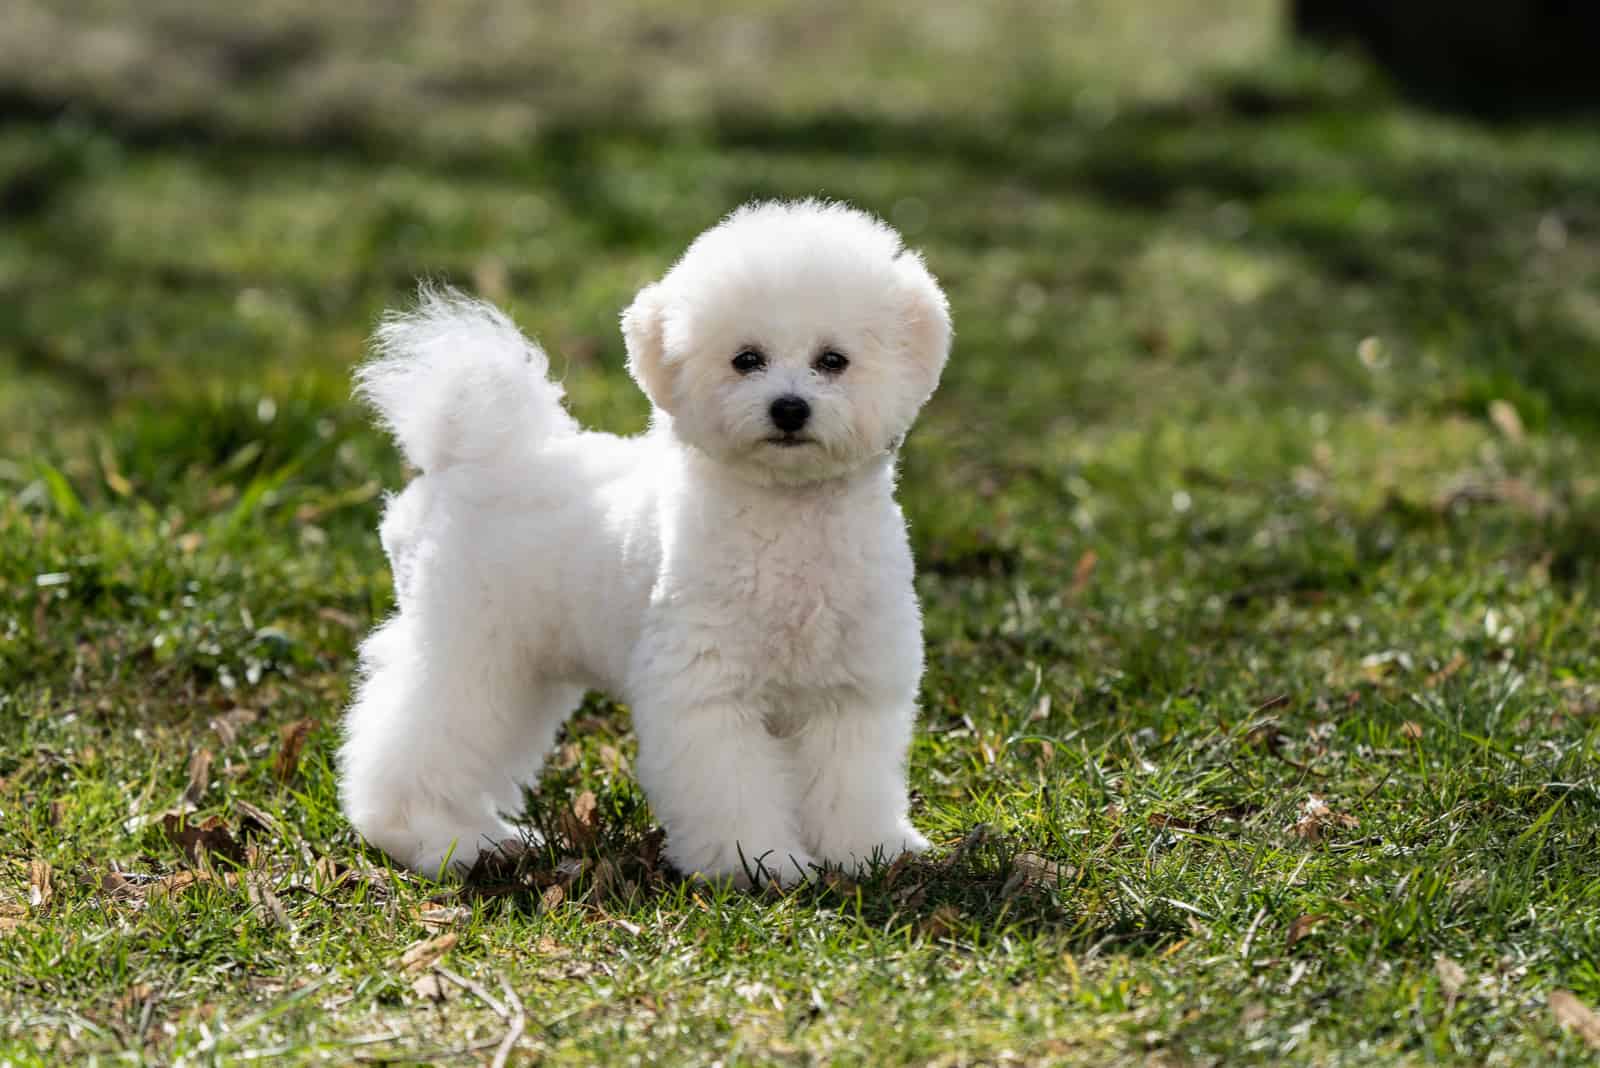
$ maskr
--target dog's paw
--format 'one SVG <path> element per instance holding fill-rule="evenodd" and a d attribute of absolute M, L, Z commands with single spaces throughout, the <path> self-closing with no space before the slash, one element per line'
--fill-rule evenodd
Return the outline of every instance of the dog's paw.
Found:
<path fill-rule="evenodd" d="M 713 883 L 726 881 L 741 889 L 759 889 L 771 886 L 787 888 L 815 879 L 820 865 L 811 854 L 797 846 L 786 849 L 769 849 L 755 856 L 736 846 L 711 848 L 694 852 L 696 856 L 684 856 L 685 850 L 674 851 L 669 838 L 667 853 L 668 858 L 678 870 L 690 878 Z"/>
<path fill-rule="evenodd" d="M 919 854 L 931 847 L 929 841 L 906 820 L 899 820 L 890 829 L 876 832 L 868 831 L 845 835 L 825 836 L 818 851 L 827 862 L 847 870 L 860 870 L 876 863 L 890 863 L 904 853 Z"/>

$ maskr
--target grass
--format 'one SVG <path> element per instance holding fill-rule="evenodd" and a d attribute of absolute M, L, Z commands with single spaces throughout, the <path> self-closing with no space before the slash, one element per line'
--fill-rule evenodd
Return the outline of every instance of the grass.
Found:
<path fill-rule="evenodd" d="M 1595 623 L 1600 537 L 1600 136 L 1583 125 L 1479 125 L 1410 108 L 1359 63 L 1290 49 L 1271 3 L 926 5 L 731 16 L 708 4 L 481 18 L 447 4 L 380 16 L 282 0 L 248 19 L 178 3 L 12 6 L 0 70 L 0 1055 L 0 1062 L 489 1061 L 579 1063 L 1590 1064 L 1582 1007 L 1600 1005 L 1600 640 Z M 930 647 L 923 722 L 911 759 L 916 821 L 938 844 L 929 858 L 778 897 L 686 886 L 660 868 L 649 809 L 631 778 L 627 710 L 592 697 L 529 798 L 550 847 L 462 888 L 394 872 L 341 822 L 331 761 L 355 643 L 392 599 L 374 528 L 383 493 L 404 478 L 396 455 L 348 400 L 348 373 L 380 308 L 405 300 L 416 276 L 448 277 L 503 302 L 557 354 L 576 413 L 611 430 L 640 428 L 645 406 L 624 374 L 615 313 L 700 230 L 746 197 L 843 195 L 898 222 L 948 286 L 960 336 L 946 382 L 906 446 L 902 475 Z"/>

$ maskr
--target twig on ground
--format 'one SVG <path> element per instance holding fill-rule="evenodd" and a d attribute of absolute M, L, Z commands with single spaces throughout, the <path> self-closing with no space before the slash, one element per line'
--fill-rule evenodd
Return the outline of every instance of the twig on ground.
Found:
<path fill-rule="evenodd" d="M 502 975 L 500 982 L 508 1003 L 514 1015 L 507 1032 L 498 1049 L 491 1063 L 491 1068 L 504 1068 L 514 1046 L 524 1032 L 526 1020 L 523 1006 L 519 998 Z"/>

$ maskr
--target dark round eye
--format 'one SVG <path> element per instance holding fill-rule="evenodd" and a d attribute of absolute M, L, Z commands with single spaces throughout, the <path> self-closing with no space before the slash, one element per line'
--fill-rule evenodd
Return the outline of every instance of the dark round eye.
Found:
<path fill-rule="evenodd" d="M 733 368 L 741 374 L 748 374 L 765 366 L 767 360 L 760 352 L 753 349 L 745 349 L 736 354 L 732 361 Z"/>
<path fill-rule="evenodd" d="M 848 366 L 850 361 L 845 355 L 835 350 L 826 350 L 818 356 L 814 363 L 816 369 L 829 374 L 837 374 L 845 370 Z"/>

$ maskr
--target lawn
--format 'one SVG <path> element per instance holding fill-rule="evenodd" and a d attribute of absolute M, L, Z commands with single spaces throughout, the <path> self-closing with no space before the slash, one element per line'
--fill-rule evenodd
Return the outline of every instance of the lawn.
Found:
<path fill-rule="evenodd" d="M 242 14 L 175 0 L 13 0 L 0 15 L 0 1065 L 80 1061 L 557 1063 L 1580 1064 L 1600 1043 L 1600 839 L 1600 126 L 1570 122 L 1477 123 L 1408 106 L 1361 62 L 1293 48 L 1270 0 L 741 5 L 362 5 L 273 0 Z M 902 485 L 925 607 L 929 665 L 911 766 L 915 820 L 936 845 L 925 858 L 778 896 L 684 884 L 659 864 L 660 837 L 632 776 L 627 709 L 591 696 L 528 798 L 548 846 L 462 887 L 394 871 L 341 821 L 332 763 L 357 640 L 393 601 L 375 529 L 383 495 L 405 479 L 397 454 L 349 397 L 349 373 L 377 316 L 429 275 L 496 299 L 550 349 L 580 418 L 613 431 L 641 429 L 646 406 L 625 373 L 616 313 L 701 230 L 748 197 L 841 196 L 892 219 L 924 253 L 951 296 L 958 340 L 944 384 L 903 450 Z"/>

